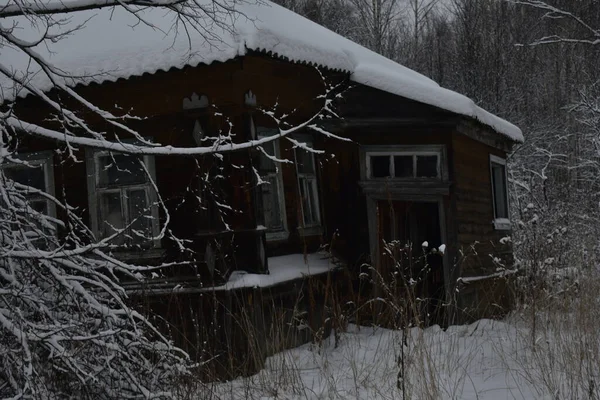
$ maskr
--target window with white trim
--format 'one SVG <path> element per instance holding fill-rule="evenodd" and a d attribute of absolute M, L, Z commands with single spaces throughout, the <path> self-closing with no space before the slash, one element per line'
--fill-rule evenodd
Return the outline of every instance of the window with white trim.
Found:
<path fill-rule="evenodd" d="M 302 219 L 302 224 L 303 228 L 317 227 L 320 226 L 320 210 L 316 171 L 316 166 L 314 153 L 300 148 L 295 148 L 295 155 L 299 192 L 301 200 Z M 312 143 L 308 142 L 307 146 L 312 148 Z"/>
<path fill-rule="evenodd" d="M 89 151 L 87 156 L 88 176 L 88 190 L 90 213 L 93 231 L 98 238 L 105 238 L 120 232 L 115 238 L 111 240 L 111 244 L 125 246 L 155 247 L 159 245 L 158 241 L 153 239 L 159 232 L 157 197 L 153 184 L 155 177 L 153 156 L 140 156 L 104 151 Z"/>
<path fill-rule="evenodd" d="M 380 179 L 384 178 L 401 179 L 441 179 L 442 174 L 441 167 L 441 153 L 438 151 L 396 151 L 390 152 L 380 151 L 366 152 L 366 157 L 367 177 L 370 179 Z"/>
<path fill-rule="evenodd" d="M 500 230 L 510 229 L 508 202 L 507 179 L 506 164 L 506 160 L 490 154 L 490 168 L 492 191 L 494 218 L 494 224 L 495 228 Z"/>
<path fill-rule="evenodd" d="M 30 207 L 38 212 L 45 214 L 52 217 L 56 217 L 55 205 L 53 201 L 49 199 L 40 192 L 45 192 L 54 198 L 54 183 L 53 156 L 52 152 L 41 152 L 39 153 L 32 153 L 23 155 L 17 162 L 8 163 L 2 166 L 5 176 L 15 182 L 30 187 L 25 192 L 25 196 Z"/>
<path fill-rule="evenodd" d="M 258 225 L 264 225 L 267 229 L 266 238 L 268 241 L 275 240 L 282 240 L 287 239 L 288 235 L 285 207 L 285 200 L 283 184 L 283 179 L 281 167 L 276 160 L 280 158 L 279 140 L 275 140 L 260 145 L 267 155 L 261 152 L 257 169 L 262 181 L 259 188 L 261 199 L 261 208 L 257 214 L 258 220 Z M 258 128 L 258 138 L 262 138 L 274 135 L 278 131 Z"/>

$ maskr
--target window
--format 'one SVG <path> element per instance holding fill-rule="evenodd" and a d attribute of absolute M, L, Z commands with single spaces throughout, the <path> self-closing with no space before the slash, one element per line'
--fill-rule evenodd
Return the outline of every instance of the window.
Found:
<path fill-rule="evenodd" d="M 42 191 L 54 197 L 54 181 L 52 156 L 52 152 L 43 152 L 28 154 L 23 156 L 21 162 L 7 164 L 3 166 L 3 170 L 6 177 L 16 182 L 31 187 L 25 195 L 27 199 L 29 206 L 35 210 L 48 216 L 55 217 L 55 203 L 37 191 Z"/>
<path fill-rule="evenodd" d="M 115 245 L 128 246 L 135 245 L 145 247 L 159 246 L 158 241 L 153 241 L 153 237 L 158 235 L 159 230 L 156 194 L 151 182 L 154 178 L 154 160 L 152 156 L 145 156 L 141 157 L 125 154 L 102 151 L 89 152 L 87 157 L 88 167 L 88 189 L 90 213 L 93 231 L 101 239 L 123 231 L 110 242 Z"/>
<path fill-rule="evenodd" d="M 301 199 L 302 223 L 303 228 L 317 227 L 320 226 L 320 216 L 318 192 L 314 153 L 301 149 L 296 149 L 295 154 L 297 173 L 299 191 Z M 312 147 L 312 143 L 307 143 L 308 147 Z"/>
<path fill-rule="evenodd" d="M 419 179 L 423 178 L 436 179 L 441 179 L 441 173 L 440 152 L 418 151 L 401 151 L 397 152 L 367 152 L 367 176 L 371 179 L 389 178 L 400 179 Z"/>
<path fill-rule="evenodd" d="M 278 163 L 261 152 L 259 157 L 258 172 L 263 182 L 259 187 L 260 193 L 262 210 L 258 211 L 258 224 L 265 226 L 268 230 L 266 237 L 268 241 L 287 239 L 288 235 L 285 208 L 283 181 L 281 169 L 278 165 Z M 263 150 L 270 156 L 278 159 L 280 158 L 279 141 L 275 140 L 262 145 Z M 276 133 L 276 131 L 263 129 L 259 129 L 258 132 L 259 137 L 266 137 Z"/>
<path fill-rule="evenodd" d="M 510 224 L 508 210 L 507 182 L 506 167 L 506 160 L 490 154 L 490 165 L 493 201 L 494 217 L 494 224 L 496 229 L 503 230 L 510 229 Z"/>

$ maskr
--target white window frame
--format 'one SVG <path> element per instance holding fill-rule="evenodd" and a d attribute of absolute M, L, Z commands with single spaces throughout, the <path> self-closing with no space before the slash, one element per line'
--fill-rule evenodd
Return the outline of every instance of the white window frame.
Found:
<path fill-rule="evenodd" d="M 100 181 L 99 168 L 99 161 L 100 157 L 111 155 L 110 151 L 86 149 L 87 182 L 88 184 L 88 203 L 90 219 L 92 231 L 98 240 L 103 236 L 99 224 L 100 205 L 98 199 L 102 193 L 121 193 L 121 211 L 129 218 L 128 203 L 124 194 L 130 190 L 138 190 L 143 189 L 146 193 L 151 212 L 152 219 L 151 223 L 152 235 L 155 238 L 159 235 L 160 231 L 158 204 L 157 194 L 152 183 L 156 184 L 155 163 L 154 156 L 148 155 L 141 156 L 152 181 L 141 184 L 126 185 L 109 187 L 105 188 L 99 186 Z M 155 239 L 152 242 L 152 247 L 156 248 L 160 247 L 160 239 Z M 120 153 L 114 152 L 115 155 Z"/>
<path fill-rule="evenodd" d="M 389 179 L 398 180 L 433 180 L 438 181 L 442 180 L 444 176 L 443 159 L 442 150 L 435 150 L 412 148 L 414 149 L 403 149 L 399 148 L 398 150 L 387 151 L 369 150 L 366 151 L 366 177 L 370 180 L 385 180 Z M 437 156 L 436 177 L 417 177 L 417 156 Z M 413 168 L 413 177 L 395 177 L 395 170 L 394 157 L 396 156 L 412 156 Z M 387 156 L 390 158 L 389 167 L 389 177 L 373 177 L 371 169 L 371 157 L 379 157 L 382 156 Z"/>
<path fill-rule="evenodd" d="M 493 223 L 495 230 L 511 230 L 511 223 L 509 218 L 498 218 L 496 214 L 496 195 L 494 186 L 493 175 L 493 164 L 501 165 L 504 169 L 505 198 L 507 217 L 510 209 L 509 206 L 508 185 L 507 166 L 506 159 L 490 154 L 489 161 L 490 177 L 490 181 L 492 198 L 493 214 L 494 218 Z"/>
<path fill-rule="evenodd" d="M 42 151 L 40 152 L 36 152 L 20 154 L 14 158 L 22 161 L 22 163 L 12 162 L 6 163 L 1 167 L 5 169 L 16 168 L 29 168 L 32 166 L 42 166 L 44 175 L 44 180 L 45 188 L 44 192 L 53 198 L 55 197 L 55 187 L 54 172 L 53 151 Z M 46 202 L 47 215 L 52 218 L 56 218 L 56 206 L 55 202 L 47 198 L 43 195 L 35 194 L 25 196 L 33 200 L 38 201 L 42 200 Z"/>
<path fill-rule="evenodd" d="M 277 183 L 277 194 L 280 211 L 280 215 L 282 219 L 282 229 L 276 230 L 267 230 L 266 234 L 265 234 L 267 242 L 279 241 L 288 239 L 289 235 L 285 202 L 284 183 L 281 165 L 278 165 L 279 163 L 272 161 L 275 165 L 276 171 L 265 174 L 264 177 L 275 176 Z M 262 128 L 257 128 L 258 139 L 260 139 L 272 136 L 278 132 L 277 130 Z M 281 153 L 278 139 L 273 141 L 274 157 L 281 160 Z M 265 156 L 261 153 L 261 157 Z"/>
<path fill-rule="evenodd" d="M 299 200 L 301 209 L 301 219 L 299 229 L 301 236 L 305 236 L 319 234 L 321 233 L 321 226 L 322 222 L 321 218 L 321 206 L 319 194 L 319 190 L 317 176 L 317 165 L 314 152 L 310 152 L 310 157 L 313 164 L 313 173 L 300 173 L 298 166 L 298 162 L 297 151 L 308 151 L 301 148 L 294 148 L 294 158 L 296 169 L 296 179 L 297 183 Z M 313 188 L 314 198 L 314 202 L 316 205 L 316 210 L 313 210 L 313 215 L 316 215 L 316 221 L 308 225 L 304 224 L 305 216 L 305 212 L 303 203 L 301 197 L 301 179 Z M 296 139 L 298 139 L 305 143 L 308 147 L 313 148 L 313 143 L 310 137 L 301 137 Z M 306 188 L 305 189 L 305 193 L 307 193 Z"/>

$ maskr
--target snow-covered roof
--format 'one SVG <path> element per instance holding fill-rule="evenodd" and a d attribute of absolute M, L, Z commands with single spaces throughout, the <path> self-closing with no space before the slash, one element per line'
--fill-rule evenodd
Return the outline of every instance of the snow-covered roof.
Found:
<path fill-rule="evenodd" d="M 67 80 L 67 84 L 113 81 L 163 70 L 229 60 L 252 51 L 262 51 L 297 62 L 310 63 L 332 69 L 347 71 L 353 81 L 478 120 L 514 141 L 522 141 L 523 137 L 519 128 L 479 107 L 469 98 L 440 86 L 426 77 L 367 49 L 289 10 L 265 0 L 231 3 L 239 13 L 219 16 L 223 25 L 199 20 L 199 26 L 207 27 L 207 31 L 186 30 L 174 12 L 161 9 L 146 9 L 136 14 L 143 18 L 143 24 L 132 14 L 121 7 L 73 13 L 68 22 L 58 28 L 61 32 L 83 23 L 83 28 L 55 43 L 45 43 L 37 47 L 36 51 L 51 61 L 53 65 L 79 78 Z M 4 43 L 0 55 L 0 64 L 19 72 L 40 70 L 28 64 L 28 57 Z M 20 17 L 2 21 L 2 27 L 15 25 L 15 35 L 22 39 L 36 40 L 44 26 L 33 26 L 29 20 Z M 0 98 L 2 102 L 13 99 L 16 94 L 11 81 L 0 80 L 1 89 Z M 47 90 L 51 88 L 50 80 L 38 72 L 32 81 L 38 89 Z M 205 41 L 207 32 L 216 40 Z M 50 33 L 57 33 L 57 28 L 53 27 Z"/>

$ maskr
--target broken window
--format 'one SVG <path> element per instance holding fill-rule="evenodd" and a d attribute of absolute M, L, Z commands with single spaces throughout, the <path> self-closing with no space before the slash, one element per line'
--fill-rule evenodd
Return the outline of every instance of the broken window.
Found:
<path fill-rule="evenodd" d="M 94 231 L 98 238 L 105 238 L 117 234 L 110 242 L 116 245 L 150 247 L 155 244 L 153 239 L 158 233 L 158 213 L 155 190 L 152 183 L 154 179 L 153 156 L 137 156 L 126 154 L 107 152 L 95 152 L 88 160 L 88 166 L 91 173 L 89 189 L 90 214 Z"/>
<path fill-rule="evenodd" d="M 25 187 L 17 187 L 18 192 L 23 195 L 26 205 L 36 212 L 42 214 L 55 218 L 56 216 L 55 203 L 44 194 L 45 193 L 53 197 L 54 193 L 53 157 L 51 152 L 42 152 L 23 155 L 21 159 L 2 165 L 2 169 L 5 177 L 14 183 L 22 185 Z M 53 234 L 56 230 L 53 222 L 36 215 L 34 219 L 35 226 L 47 234 Z M 33 237 L 38 235 L 37 230 L 33 229 L 31 233 Z M 36 242 L 39 247 L 44 248 L 45 244 L 41 242 Z"/>
<path fill-rule="evenodd" d="M 258 213 L 258 224 L 265 226 L 268 230 L 266 236 L 267 240 L 285 239 L 288 235 L 287 230 L 282 172 L 279 163 L 273 160 L 280 158 L 279 145 L 279 141 L 275 140 L 262 144 L 263 151 L 268 154 L 268 156 L 261 152 L 259 159 L 258 172 L 263 182 L 260 186 L 261 208 Z M 259 129 L 259 137 L 264 137 L 271 136 L 277 132 L 273 130 Z"/>
<path fill-rule="evenodd" d="M 302 222 L 304 228 L 312 227 L 316 227 L 320 225 L 320 212 L 315 162 L 314 153 L 303 149 L 296 149 L 295 153 L 297 168 L 297 174 L 300 197 L 301 198 Z M 312 147 L 312 143 L 307 143 L 308 147 Z"/>
<path fill-rule="evenodd" d="M 5 176 L 15 182 L 29 187 L 24 190 L 29 205 L 34 209 L 49 215 L 50 209 L 53 209 L 51 202 L 45 197 L 39 191 L 54 195 L 53 166 L 51 153 L 46 153 L 42 154 L 33 154 L 25 156 L 23 160 L 18 163 L 10 163 L 3 166 Z"/>

